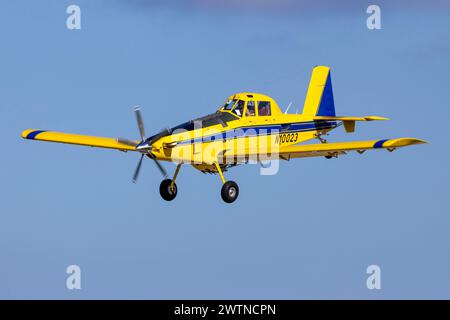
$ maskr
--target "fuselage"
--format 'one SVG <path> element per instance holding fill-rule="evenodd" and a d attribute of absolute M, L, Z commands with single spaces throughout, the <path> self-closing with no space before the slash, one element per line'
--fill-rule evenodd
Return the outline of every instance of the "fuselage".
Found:
<path fill-rule="evenodd" d="M 188 163 L 200 162 L 195 159 L 196 155 L 201 156 L 202 163 L 210 164 L 214 163 L 224 150 L 244 148 L 265 148 L 269 153 L 278 147 L 300 143 L 312 139 L 337 127 L 341 123 L 336 121 L 316 120 L 311 116 L 296 114 L 286 114 L 282 113 L 276 101 L 266 95 L 254 93 L 239 93 L 229 97 L 225 103 L 216 113 L 184 123 L 170 129 L 171 133 L 154 143 L 152 152 L 158 159 L 163 160 Z M 207 164 L 205 169 L 196 167 L 204 172 L 210 169 Z"/>
<path fill-rule="evenodd" d="M 310 157 L 324 157 L 328 159 L 336 158 L 351 151 L 356 151 L 361 154 L 370 149 L 386 149 L 391 152 L 401 147 L 424 143 L 425 141 L 413 138 L 380 139 L 365 141 L 334 142 L 328 143 L 322 136 L 342 124 L 346 132 L 351 133 L 355 131 L 356 121 L 365 121 L 388 120 L 387 118 L 376 116 L 337 116 L 335 107 L 329 66 L 316 66 L 313 70 L 301 114 L 283 114 L 275 100 L 266 95 L 246 92 L 231 95 L 215 113 L 189 121 L 146 138 L 140 107 L 135 107 L 134 111 L 139 131 L 139 140 L 131 140 L 123 138 L 111 138 L 35 129 L 27 129 L 22 132 L 22 137 L 27 139 L 113 149 L 123 151 L 133 151 L 141 156 L 134 172 L 132 181 L 137 182 L 142 162 L 145 156 L 152 159 L 164 178 L 160 185 L 160 194 L 165 201 L 172 201 L 177 196 L 177 186 L 175 182 L 182 164 L 189 164 L 204 173 L 218 173 L 222 183 L 221 196 L 226 203 L 233 203 L 239 195 L 239 188 L 236 182 L 227 179 L 223 173 L 229 168 L 240 164 L 251 163 L 259 163 L 265 170 L 260 174 L 276 174 L 278 170 L 278 160 L 287 160 Z M 159 160 L 175 162 L 177 165 L 171 180 Z M 315 138 L 321 142 L 302 143 Z"/>

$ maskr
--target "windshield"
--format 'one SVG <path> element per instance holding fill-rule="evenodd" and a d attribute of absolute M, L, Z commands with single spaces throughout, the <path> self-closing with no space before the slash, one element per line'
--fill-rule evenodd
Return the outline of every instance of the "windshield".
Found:
<path fill-rule="evenodd" d="M 235 116 L 227 112 L 220 112 L 213 114 L 193 120 L 187 122 L 172 128 L 171 127 L 171 132 L 181 129 L 189 131 L 196 129 L 209 127 L 214 125 L 221 124 L 227 125 L 231 121 L 239 119 Z"/>
<path fill-rule="evenodd" d="M 234 105 L 235 104 L 237 100 L 233 99 L 232 100 L 228 100 L 223 106 L 222 109 L 227 110 L 231 110 Z"/>
<path fill-rule="evenodd" d="M 243 115 L 243 111 L 245 103 L 243 100 L 239 100 L 236 105 L 232 111 L 232 112 L 240 117 Z"/>

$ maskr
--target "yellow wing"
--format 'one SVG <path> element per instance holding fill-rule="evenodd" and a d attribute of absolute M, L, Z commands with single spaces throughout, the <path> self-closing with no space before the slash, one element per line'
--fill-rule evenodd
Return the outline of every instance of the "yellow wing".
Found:
<path fill-rule="evenodd" d="M 136 148 L 132 146 L 118 142 L 116 138 L 108 138 L 91 136 L 49 131 L 41 130 L 29 129 L 22 132 L 22 137 L 25 139 L 62 143 L 96 147 L 115 149 L 123 151 L 136 151 Z"/>
<path fill-rule="evenodd" d="M 419 144 L 426 143 L 426 141 L 413 138 L 399 138 L 395 139 L 391 139 L 364 141 L 344 142 L 330 143 L 314 144 L 294 145 L 281 147 L 277 150 L 272 150 L 272 154 L 268 155 L 261 155 L 257 148 L 251 149 L 247 148 L 234 151 L 232 150 L 228 150 L 224 152 L 224 156 L 225 162 L 238 158 L 239 159 L 259 159 L 263 160 L 272 159 L 279 159 L 288 160 L 292 158 L 296 158 L 322 156 L 335 156 L 346 153 L 346 151 L 357 151 L 361 153 L 369 149 L 378 149 L 383 148 L 392 151 L 397 148 Z"/>

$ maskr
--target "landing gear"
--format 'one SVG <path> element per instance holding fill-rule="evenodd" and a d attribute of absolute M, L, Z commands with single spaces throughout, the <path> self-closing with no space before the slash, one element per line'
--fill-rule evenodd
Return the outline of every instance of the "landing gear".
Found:
<path fill-rule="evenodd" d="M 238 198 L 239 192 L 239 188 L 236 182 L 232 181 L 226 181 L 223 175 L 222 169 L 218 163 L 214 163 L 215 166 L 218 174 L 219 174 L 223 184 L 221 190 L 221 196 L 224 202 L 228 203 L 232 203 Z M 177 194 L 177 186 L 175 182 L 181 166 L 181 164 L 178 164 L 174 174 L 173 179 L 166 179 L 161 182 L 160 187 L 160 194 L 163 199 L 167 201 L 171 201 L 175 199 Z"/>
<path fill-rule="evenodd" d="M 221 190 L 221 196 L 224 202 L 229 203 L 230 203 L 234 202 L 237 198 L 239 194 L 239 189 L 237 184 L 233 181 L 226 181 L 223 175 L 222 169 L 218 163 L 215 163 L 215 166 L 219 174 L 223 184 Z"/>
<path fill-rule="evenodd" d="M 334 157 L 330 155 L 326 155 L 328 156 L 323 156 L 327 159 L 331 159 Z"/>
<path fill-rule="evenodd" d="M 222 187 L 221 192 L 221 196 L 224 202 L 229 203 L 230 203 L 234 202 L 237 198 L 239 194 L 239 189 L 237 184 L 233 181 L 227 181 Z"/>
<path fill-rule="evenodd" d="M 166 179 L 161 182 L 160 187 L 160 194 L 163 199 L 167 201 L 171 201 L 176 198 L 177 192 L 177 186 L 175 182 L 176 179 L 182 164 L 181 162 L 180 164 L 178 164 L 174 174 L 173 180 L 171 179 Z"/>
<path fill-rule="evenodd" d="M 176 183 L 172 181 L 174 180 L 168 179 L 166 179 L 161 182 L 160 187 L 160 194 L 163 199 L 167 201 L 171 201 L 176 198 L 177 192 L 177 188 Z"/>

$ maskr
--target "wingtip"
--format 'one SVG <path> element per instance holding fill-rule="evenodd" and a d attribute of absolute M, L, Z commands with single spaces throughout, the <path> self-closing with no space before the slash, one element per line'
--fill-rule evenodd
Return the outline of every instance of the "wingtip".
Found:
<path fill-rule="evenodd" d="M 425 140 L 419 139 L 415 139 L 417 140 L 417 144 L 428 144 L 429 142 Z"/>
<path fill-rule="evenodd" d="M 364 118 L 368 121 L 374 121 L 379 120 L 383 121 L 390 120 L 390 118 L 378 116 L 368 116 Z"/>
<path fill-rule="evenodd" d="M 409 140 L 410 144 L 426 144 L 429 143 L 425 140 L 414 138 L 404 138 L 408 140 Z"/>
<path fill-rule="evenodd" d="M 23 131 L 22 130 L 21 136 L 23 139 L 27 139 L 28 135 L 32 132 L 37 130 L 35 129 L 27 129 Z"/>
<path fill-rule="evenodd" d="M 387 143 L 382 146 L 385 147 L 400 147 L 414 145 L 420 144 L 424 144 L 428 143 L 427 141 L 419 139 L 406 137 L 407 138 L 402 138 L 387 140 Z"/>

